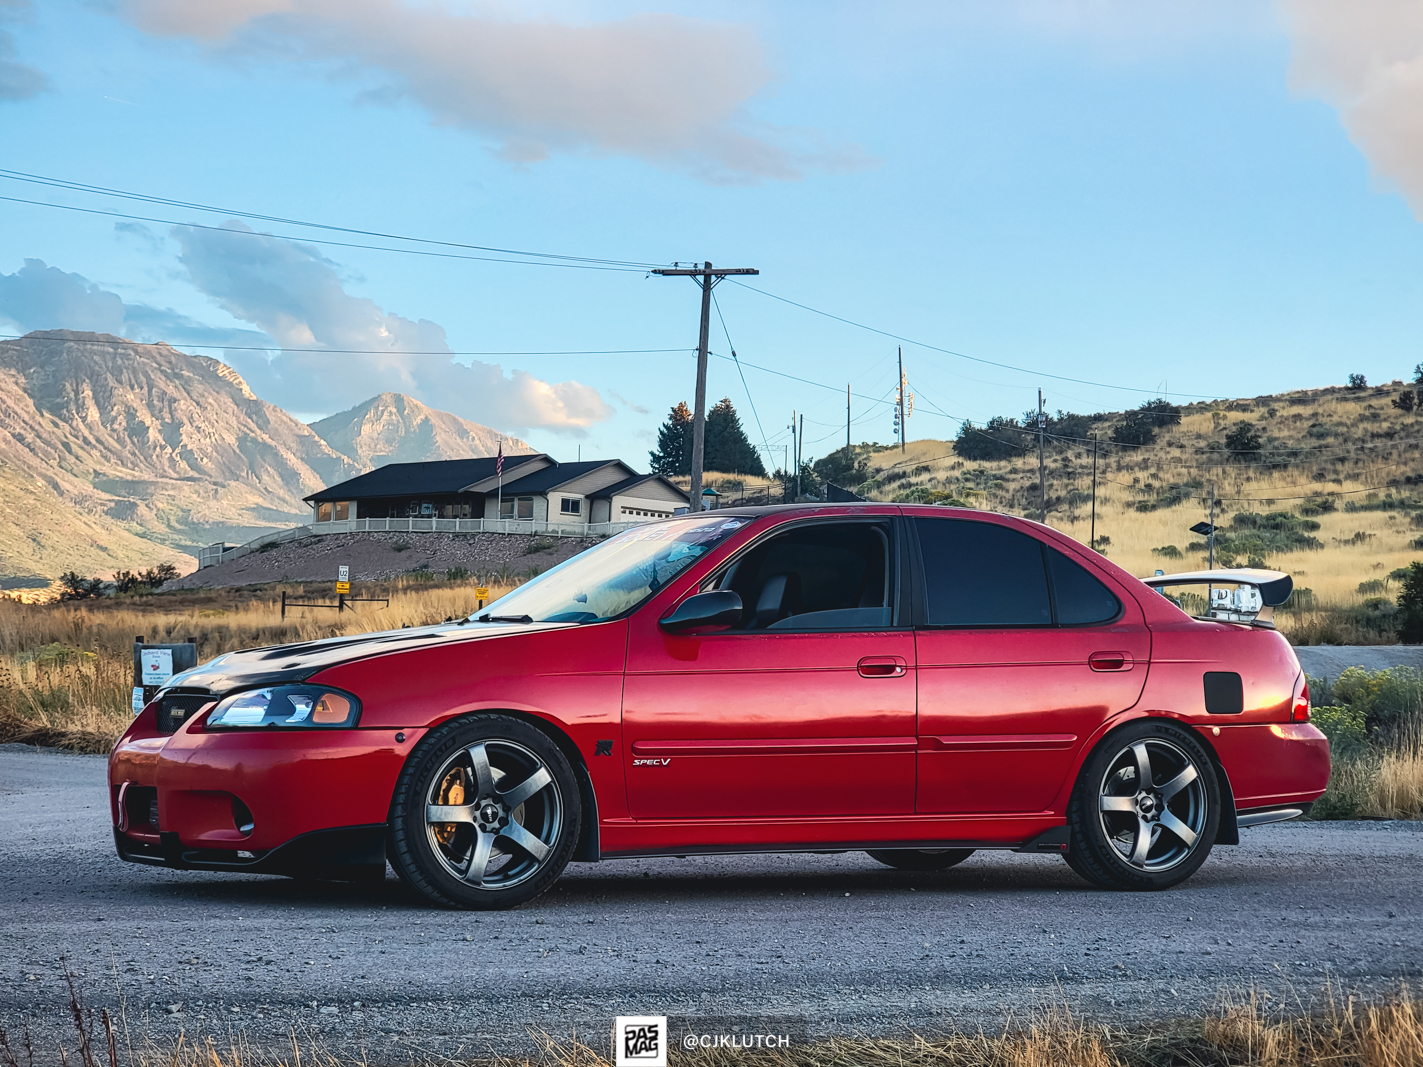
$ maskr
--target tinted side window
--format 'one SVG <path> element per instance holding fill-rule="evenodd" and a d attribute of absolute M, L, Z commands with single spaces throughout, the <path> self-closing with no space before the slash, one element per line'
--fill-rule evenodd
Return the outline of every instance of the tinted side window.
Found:
<path fill-rule="evenodd" d="M 1106 623 L 1116 618 L 1120 610 L 1120 602 L 1104 585 L 1083 567 L 1055 549 L 1047 548 L 1046 553 L 1053 586 L 1058 624 L 1063 625 L 1082 625 Z"/>
<path fill-rule="evenodd" d="M 1042 549 L 1038 541 L 1015 530 L 987 522 L 926 518 L 915 518 L 926 580 L 928 624 L 939 626 L 985 627 L 1052 625 L 1052 616 Z"/>

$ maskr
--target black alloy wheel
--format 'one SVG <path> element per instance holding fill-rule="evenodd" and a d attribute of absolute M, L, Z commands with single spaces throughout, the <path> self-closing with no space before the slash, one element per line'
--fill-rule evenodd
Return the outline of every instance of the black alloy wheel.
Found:
<path fill-rule="evenodd" d="M 1080 771 L 1067 811 L 1072 847 L 1064 857 L 1077 873 L 1100 887 L 1127 890 L 1157 890 L 1169 888 L 1190 877 L 1208 857 L 1218 829 L 1222 800 L 1212 758 L 1191 731 L 1162 720 L 1140 720 L 1111 733 L 1093 752 Z"/>
<path fill-rule="evenodd" d="M 868 850 L 867 854 L 879 862 L 896 869 L 912 871 L 942 871 L 961 863 L 972 855 L 975 849 L 950 849 L 884 849 Z"/>
<path fill-rule="evenodd" d="M 581 799 L 574 773 L 562 751 L 546 734 L 526 722 L 503 715 L 481 714 L 455 720 L 427 734 L 408 759 L 396 787 L 390 815 L 388 853 L 399 876 L 433 903 L 447 907 L 487 910 L 515 907 L 544 893 L 560 877 L 576 845 L 581 819 Z"/>

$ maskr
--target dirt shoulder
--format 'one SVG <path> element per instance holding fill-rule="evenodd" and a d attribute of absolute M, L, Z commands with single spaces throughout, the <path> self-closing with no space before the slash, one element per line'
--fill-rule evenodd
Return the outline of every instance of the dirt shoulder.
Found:
<path fill-rule="evenodd" d="M 279 582 L 335 581 L 340 565 L 350 566 L 351 581 L 389 580 L 410 572 L 427 569 L 439 574 L 460 566 L 475 576 L 504 581 L 541 572 L 599 542 L 598 538 L 554 538 L 530 535 L 427 533 L 358 533 L 310 537 L 273 546 L 215 566 L 205 568 L 166 584 L 163 591 L 237 586 Z"/>

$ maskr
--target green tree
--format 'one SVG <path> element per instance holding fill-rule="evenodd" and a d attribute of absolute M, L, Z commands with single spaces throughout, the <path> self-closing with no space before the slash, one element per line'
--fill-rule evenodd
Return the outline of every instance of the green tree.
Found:
<path fill-rule="evenodd" d="M 736 411 L 729 398 L 723 398 L 708 412 L 705 429 L 705 453 L 704 470 L 747 474 L 763 478 L 766 473 L 762 460 L 743 429 Z M 690 452 L 690 432 L 688 436 Z"/>
<path fill-rule="evenodd" d="M 685 402 L 681 402 L 671 409 L 667 421 L 659 428 L 657 449 L 649 453 L 651 472 L 667 476 L 689 475 L 691 470 L 691 455 L 693 414 Z"/>
<path fill-rule="evenodd" d="M 814 463 L 813 467 L 816 474 L 822 481 L 832 483 L 844 488 L 851 489 L 864 483 L 869 477 L 868 460 L 852 446 L 847 446 L 829 454 Z"/>
<path fill-rule="evenodd" d="M 1413 389 L 1404 389 L 1392 401 L 1392 406 L 1406 414 L 1411 414 L 1418 405 L 1419 396 Z"/>
<path fill-rule="evenodd" d="M 1414 383 L 1418 385 L 1423 385 L 1423 362 L 1419 362 L 1414 369 Z"/>
<path fill-rule="evenodd" d="M 1155 442 L 1157 430 L 1178 423 L 1180 419 L 1180 408 L 1163 398 L 1155 398 L 1145 402 L 1136 410 L 1126 413 L 1121 423 L 1112 430 L 1111 439 L 1114 443 L 1128 445 L 1148 445 Z"/>
<path fill-rule="evenodd" d="M 97 597 L 102 593 L 103 581 L 98 578 L 84 578 L 74 571 L 62 573 L 60 580 L 61 585 L 60 600 L 79 600 Z"/>
<path fill-rule="evenodd" d="M 1361 373 L 1351 373 L 1348 377 L 1347 387 L 1351 390 L 1361 390 L 1367 388 L 1367 383 L 1366 376 Z"/>
<path fill-rule="evenodd" d="M 1402 582 L 1402 590 L 1396 601 L 1400 613 L 1399 634 L 1400 642 L 1404 644 L 1423 644 L 1423 562 L 1414 561 L 1407 569 L 1407 573 Z"/>
<path fill-rule="evenodd" d="M 1262 436 L 1252 422 L 1244 421 L 1239 423 L 1225 434 L 1225 444 L 1228 451 L 1232 454 L 1231 458 L 1242 461 L 1247 461 L 1258 458 L 1263 444 Z"/>
<path fill-rule="evenodd" d="M 992 417 L 982 429 L 966 420 L 959 429 L 953 447 L 955 454 L 964 459 L 976 462 L 1010 459 L 1022 455 L 1031 439 L 1015 418 Z"/>

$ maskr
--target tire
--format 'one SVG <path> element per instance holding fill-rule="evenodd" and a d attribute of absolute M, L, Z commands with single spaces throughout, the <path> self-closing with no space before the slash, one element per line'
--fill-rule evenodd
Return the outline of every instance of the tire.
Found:
<path fill-rule="evenodd" d="M 919 871 L 939 871 L 948 869 L 961 863 L 974 853 L 974 849 L 884 849 L 882 850 L 868 850 L 866 854 L 886 865 L 900 870 Z"/>
<path fill-rule="evenodd" d="M 396 785 L 389 820 L 388 853 L 399 877 L 428 900 L 442 907 L 488 910 L 513 908 L 543 894 L 559 879 L 576 845 L 581 819 L 581 796 L 573 771 L 558 745 L 540 730 L 523 721 L 505 715 L 483 714 L 461 718 L 431 731 L 409 757 Z"/>
<path fill-rule="evenodd" d="M 1190 731 L 1163 720 L 1139 720 L 1112 733 L 1099 744 L 1082 767 L 1067 809 L 1072 848 L 1064 857 L 1078 874 L 1101 888 L 1144 891 L 1168 889 L 1186 880 L 1205 862 L 1215 841 L 1221 810 L 1221 796 L 1212 758 Z M 1150 779 L 1149 788 L 1141 788 L 1139 782 Z"/>

